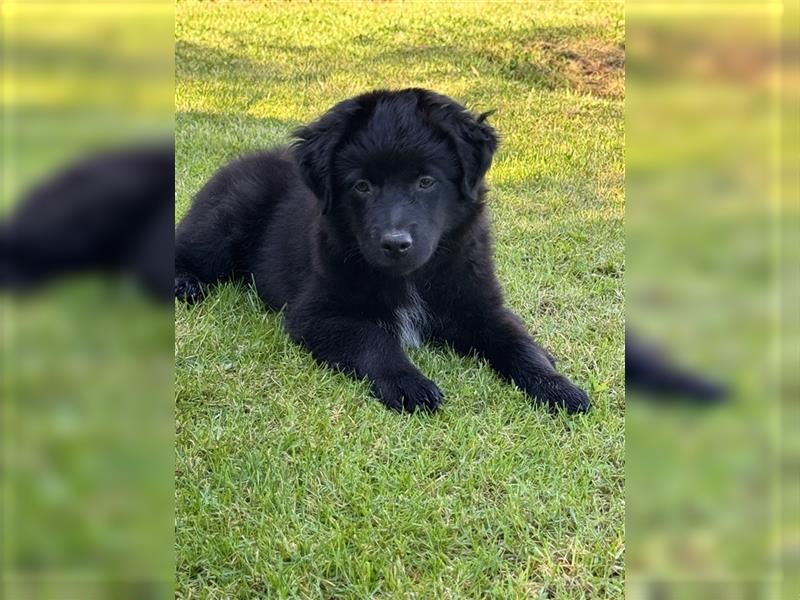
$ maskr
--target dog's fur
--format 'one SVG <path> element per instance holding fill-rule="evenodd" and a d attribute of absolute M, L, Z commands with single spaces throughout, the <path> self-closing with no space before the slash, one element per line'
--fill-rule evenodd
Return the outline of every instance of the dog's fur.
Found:
<path fill-rule="evenodd" d="M 168 304 L 173 303 L 174 185 L 174 146 L 171 140 L 166 143 L 135 146 L 88 156 L 56 172 L 40 182 L 23 196 L 7 219 L 0 222 L 0 290 L 31 292 L 56 279 L 82 273 L 122 274 L 130 276 L 155 299 Z"/>
<path fill-rule="evenodd" d="M 252 282 L 265 305 L 276 310 L 286 305 L 286 327 L 291 337 L 309 349 L 316 360 L 370 381 L 374 395 L 388 407 L 397 411 L 434 410 L 442 403 L 443 393 L 412 364 L 401 347 L 427 340 L 448 344 L 463 353 L 475 352 L 486 359 L 497 372 L 544 405 L 573 412 L 589 409 L 588 395 L 555 370 L 553 358 L 530 338 L 521 320 L 504 306 L 501 289 L 494 274 L 489 229 L 484 208 L 484 179 L 499 141 L 483 115 L 477 117 L 449 98 L 419 88 L 394 92 L 376 91 L 341 102 L 315 122 L 297 131 L 293 147 L 253 154 L 225 166 L 202 188 L 177 231 L 175 297 L 191 302 L 201 298 L 208 284 L 233 278 Z"/>
<path fill-rule="evenodd" d="M 654 400 L 663 400 L 668 399 L 673 403 L 677 401 L 695 404 L 713 404 L 726 399 L 729 393 L 725 386 L 699 373 L 687 370 L 676 364 L 659 346 L 646 341 L 629 331 L 626 331 L 625 357 L 626 367 L 625 375 L 626 391 L 643 392 L 642 398 Z"/>

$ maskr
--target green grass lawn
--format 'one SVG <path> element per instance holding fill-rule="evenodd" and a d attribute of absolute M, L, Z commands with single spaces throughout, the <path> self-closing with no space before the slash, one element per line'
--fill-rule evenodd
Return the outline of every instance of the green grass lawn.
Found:
<path fill-rule="evenodd" d="M 447 394 L 444 407 L 436 416 L 393 414 L 370 397 L 367 385 L 318 366 L 283 333 L 280 315 L 265 312 L 251 290 L 225 285 L 199 306 L 176 306 L 176 548 L 178 597 L 363 598 L 371 597 L 460 598 L 622 598 L 624 585 L 623 144 L 623 5 L 584 3 L 498 4 L 368 3 L 290 4 L 180 3 L 177 18 L 177 118 L 176 211 L 180 218 L 194 194 L 222 163 L 244 151 L 288 142 L 290 129 L 311 119 L 341 99 L 377 87 L 425 86 L 450 95 L 478 111 L 497 109 L 491 120 L 504 140 L 488 177 L 498 270 L 508 302 L 559 360 L 561 369 L 591 394 L 595 409 L 585 416 L 552 415 L 538 408 L 479 361 L 429 347 L 410 352 L 413 360 Z"/>

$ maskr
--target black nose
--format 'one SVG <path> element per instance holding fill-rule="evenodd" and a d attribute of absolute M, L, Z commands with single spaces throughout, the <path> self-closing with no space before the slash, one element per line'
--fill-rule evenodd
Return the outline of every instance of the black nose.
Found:
<path fill-rule="evenodd" d="M 398 257 L 406 253 L 412 247 L 412 239 L 409 233 L 404 231 L 392 231 L 384 234 L 381 238 L 381 247 L 385 254 L 394 258 Z"/>

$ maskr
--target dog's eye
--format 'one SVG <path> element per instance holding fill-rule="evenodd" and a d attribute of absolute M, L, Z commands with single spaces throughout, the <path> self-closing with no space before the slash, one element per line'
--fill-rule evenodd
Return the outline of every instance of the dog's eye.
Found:
<path fill-rule="evenodd" d="M 421 189 L 427 189 L 432 187 L 435 183 L 435 179 L 429 176 L 422 176 L 418 181 L 418 187 Z"/>
<path fill-rule="evenodd" d="M 364 180 L 359 180 L 354 184 L 353 189 L 361 194 L 365 194 L 369 193 L 372 189 L 371 185 L 368 181 Z"/>

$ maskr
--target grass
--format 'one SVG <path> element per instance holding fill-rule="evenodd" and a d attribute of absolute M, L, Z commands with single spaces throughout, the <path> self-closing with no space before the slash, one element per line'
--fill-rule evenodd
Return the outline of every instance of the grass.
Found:
<path fill-rule="evenodd" d="M 462 598 L 622 598 L 624 585 L 623 152 L 622 57 L 624 36 L 621 4 L 388 3 L 286 4 L 180 3 L 177 16 L 177 117 L 176 212 L 180 218 L 201 185 L 224 161 L 246 150 L 288 142 L 290 129 L 315 117 L 338 100 L 375 87 L 424 86 L 448 94 L 477 110 L 498 109 L 492 120 L 504 141 L 488 177 L 498 270 L 510 305 L 559 359 L 561 369 L 591 393 L 595 409 L 587 416 L 552 415 L 536 407 L 479 361 L 428 348 L 411 351 L 412 360 L 447 394 L 445 408 L 433 417 L 392 415 L 371 398 L 366 384 L 319 367 L 282 332 L 281 315 L 265 312 L 247 288 L 222 285 L 206 302 L 191 308 L 176 306 L 176 592 L 178 597 L 364 598 L 369 597 Z"/>
<path fill-rule="evenodd" d="M 796 354 L 778 347 L 799 348 L 791 317 L 781 321 L 780 309 L 795 316 L 795 303 L 781 303 L 779 277 L 785 265 L 798 263 L 796 254 L 779 263 L 778 244 L 798 249 L 796 234 L 781 236 L 780 210 L 787 210 L 789 194 L 777 180 L 780 132 L 776 125 L 779 89 L 768 62 L 731 61 L 731 56 L 754 56 L 759 48 L 776 46 L 775 16 L 758 10 L 747 15 L 683 13 L 679 9 L 668 19 L 639 14 L 628 41 L 632 59 L 628 72 L 627 123 L 627 317 L 639 334 L 660 343 L 678 362 L 726 384 L 730 400 L 707 411 L 690 406 L 650 405 L 629 393 L 626 428 L 627 582 L 629 595 L 655 588 L 666 597 L 696 598 L 733 597 L 742 590 L 765 597 L 799 597 L 788 574 L 798 571 L 789 565 L 782 580 L 780 556 L 797 556 L 798 527 L 789 523 L 792 510 L 779 510 L 781 494 L 796 494 L 796 460 L 789 445 L 781 461 L 781 427 L 792 421 L 781 415 L 780 396 L 794 399 L 792 378 L 797 368 L 781 369 Z M 696 59 L 699 55 L 716 58 L 702 67 Z M 783 216 L 784 224 L 792 223 L 790 209 Z M 781 486 L 781 467 L 788 483 Z"/>

